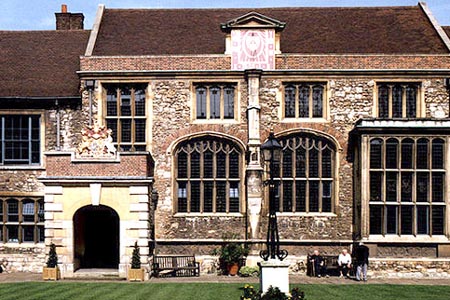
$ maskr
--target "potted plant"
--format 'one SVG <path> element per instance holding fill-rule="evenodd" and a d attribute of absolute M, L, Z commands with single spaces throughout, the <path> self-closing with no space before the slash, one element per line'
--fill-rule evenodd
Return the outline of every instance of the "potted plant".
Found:
<path fill-rule="evenodd" d="M 46 280 L 57 280 L 60 278 L 60 274 L 59 269 L 57 265 L 58 263 L 58 259 L 56 251 L 56 247 L 54 243 L 51 243 L 48 255 L 48 259 L 46 265 L 47 266 L 43 268 L 43 279 Z"/>
<path fill-rule="evenodd" d="M 239 270 L 240 264 L 244 257 L 248 255 L 248 249 L 242 243 L 230 241 L 226 241 L 219 250 L 216 249 L 213 254 L 219 255 L 219 261 L 221 269 L 225 271 L 229 275 L 236 276 Z"/>
<path fill-rule="evenodd" d="M 144 281 L 144 270 L 145 269 L 141 268 L 140 251 L 139 247 L 136 240 L 132 254 L 131 268 L 129 269 L 128 274 L 128 280 L 131 281 Z"/>

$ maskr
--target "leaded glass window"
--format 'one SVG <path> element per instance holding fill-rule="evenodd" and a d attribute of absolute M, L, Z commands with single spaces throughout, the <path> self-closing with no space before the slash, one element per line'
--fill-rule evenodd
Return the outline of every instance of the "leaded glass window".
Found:
<path fill-rule="evenodd" d="M 325 97 L 326 83 L 310 83 L 304 82 L 302 83 L 287 83 L 284 88 L 284 118 L 325 118 Z"/>
<path fill-rule="evenodd" d="M 278 202 L 276 205 L 280 212 L 305 212 L 317 213 L 332 212 L 334 207 L 333 202 L 335 153 L 336 149 L 333 143 L 327 139 L 313 134 L 305 133 L 295 134 L 279 138 L 283 148 L 281 159 L 281 164 L 275 170 L 275 178 L 278 188 Z"/>
<path fill-rule="evenodd" d="M 382 83 L 378 85 L 378 117 L 383 118 L 414 118 L 418 117 L 419 83 Z"/>
<path fill-rule="evenodd" d="M 195 85 L 195 115 L 196 119 L 204 119 L 208 120 L 219 119 L 235 119 L 236 98 L 235 91 L 236 85 L 232 83 L 204 83 Z"/>
<path fill-rule="evenodd" d="M 446 173 L 444 169 L 444 153 L 446 145 L 444 139 L 437 137 L 375 137 L 370 140 L 369 184 L 370 234 L 391 235 L 440 235 L 444 234 L 445 212 L 445 183 Z"/>
<path fill-rule="evenodd" d="M 0 242 L 7 243 L 17 243 L 30 242 L 37 243 L 44 242 L 44 200 L 40 197 L 33 198 L 13 197 L 0 197 Z"/>
<path fill-rule="evenodd" d="M 146 84 L 129 84 L 103 84 L 106 91 L 106 126 L 112 130 L 112 135 L 113 141 L 120 151 L 146 151 L 146 145 Z"/>
<path fill-rule="evenodd" d="M 241 182 L 242 152 L 238 146 L 234 143 L 225 139 L 215 139 L 206 137 L 186 141 L 181 143 L 177 148 L 175 152 L 177 173 L 176 184 L 177 205 L 176 210 L 179 213 L 236 213 L 241 211 Z"/>
<path fill-rule="evenodd" d="M 40 139 L 40 116 L 36 115 L 7 115 L 3 116 L 0 116 L 0 133 L 1 137 L 0 154 L 0 164 L 7 165 L 39 165 L 41 160 Z"/>

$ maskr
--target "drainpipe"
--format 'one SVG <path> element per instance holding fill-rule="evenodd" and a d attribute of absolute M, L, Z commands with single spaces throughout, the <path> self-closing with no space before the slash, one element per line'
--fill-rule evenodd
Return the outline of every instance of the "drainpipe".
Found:
<path fill-rule="evenodd" d="M 60 143 L 61 134 L 60 129 L 60 112 L 58 99 L 55 100 L 56 112 L 56 146 L 56 150 L 59 151 L 61 150 Z"/>

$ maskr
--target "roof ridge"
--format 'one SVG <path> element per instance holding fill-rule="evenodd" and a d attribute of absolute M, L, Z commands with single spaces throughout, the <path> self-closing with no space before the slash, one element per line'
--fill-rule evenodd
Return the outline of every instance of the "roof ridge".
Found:
<path fill-rule="evenodd" d="M 142 10 L 148 11 L 149 10 L 155 10 L 153 11 L 160 10 L 160 11 L 167 10 L 230 10 L 228 11 L 235 10 L 246 10 L 269 9 L 316 9 L 320 10 L 325 9 L 350 9 L 354 10 L 363 9 L 416 9 L 419 7 L 417 6 L 355 6 L 331 6 L 327 7 L 305 6 L 289 6 L 283 7 L 285 6 L 275 7 L 271 6 L 263 7 L 265 6 L 259 7 L 240 7 L 226 8 L 222 7 L 212 8 L 155 8 L 147 7 L 149 8 L 105 8 L 105 10 L 127 11 Z"/>

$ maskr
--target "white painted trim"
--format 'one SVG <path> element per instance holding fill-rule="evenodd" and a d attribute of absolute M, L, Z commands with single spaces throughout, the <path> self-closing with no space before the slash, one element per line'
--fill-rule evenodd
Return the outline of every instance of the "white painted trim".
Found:
<path fill-rule="evenodd" d="M 105 4 L 99 4 L 96 15 L 95 19 L 91 32 L 86 50 L 85 52 L 85 56 L 92 56 L 93 51 L 97 38 L 101 22 L 105 8 Z"/>

